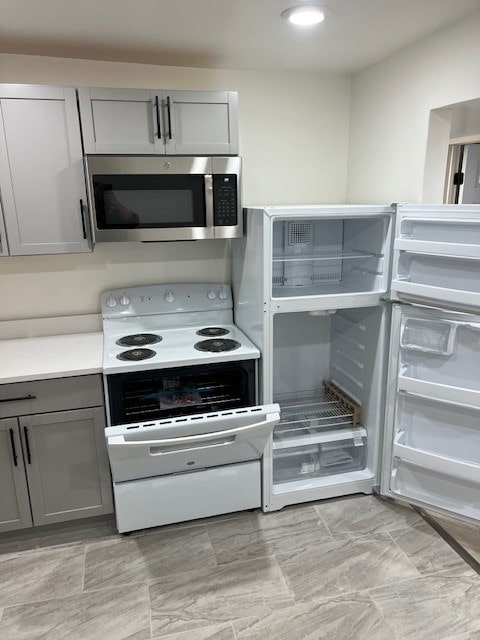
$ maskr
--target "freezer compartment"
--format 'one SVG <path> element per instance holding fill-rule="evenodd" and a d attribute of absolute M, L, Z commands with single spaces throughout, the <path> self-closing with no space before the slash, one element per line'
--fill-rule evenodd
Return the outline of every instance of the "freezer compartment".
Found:
<path fill-rule="evenodd" d="M 480 258 L 454 257 L 447 255 L 439 255 L 409 251 L 401 251 L 396 253 L 397 259 L 392 280 L 392 292 L 401 299 L 434 301 L 464 308 L 480 307 Z"/>
<path fill-rule="evenodd" d="M 389 217 L 377 217 L 372 218 L 336 219 L 274 220 L 273 227 L 272 298 L 336 295 L 358 293 L 386 292 L 385 271 L 388 259 L 386 245 Z"/>
<path fill-rule="evenodd" d="M 310 478 L 334 475 L 364 469 L 366 465 L 366 429 L 360 429 L 346 434 L 330 434 L 314 444 L 289 448 L 274 448 L 273 457 L 273 482 L 276 484 Z"/>

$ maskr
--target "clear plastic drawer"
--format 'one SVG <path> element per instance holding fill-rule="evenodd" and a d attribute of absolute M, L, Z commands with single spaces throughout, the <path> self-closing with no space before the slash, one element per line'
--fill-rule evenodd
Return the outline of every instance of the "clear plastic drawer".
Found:
<path fill-rule="evenodd" d="M 349 472 L 364 469 L 366 465 L 367 444 L 365 435 L 359 435 L 365 432 L 363 428 L 357 434 L 328 441 L 324 437 L 322 442 L 294 448 L 282 448 L 274 449 L 273 470 L 273 478 L 274 484 Z"/>

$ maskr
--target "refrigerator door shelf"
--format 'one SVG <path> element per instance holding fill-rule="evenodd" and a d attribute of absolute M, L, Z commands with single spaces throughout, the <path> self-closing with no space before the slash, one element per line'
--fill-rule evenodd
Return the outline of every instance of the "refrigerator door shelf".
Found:
<path fill-rule="evenodd" d="M 480 519 L 480 384 L 480 317 L 423 307 L 412 307 L 398 304 L 393 306 L 390 357 L 387 390 L 387 404 L 381 486 L 381 494 L 429 509 L 433 508 L 450 515 L 471 519 Z M 434 347 L 430 349 L 418 349 L 418 345 Z M 410 327 L 412 331 L 406 336 L 405 327 Z"/>

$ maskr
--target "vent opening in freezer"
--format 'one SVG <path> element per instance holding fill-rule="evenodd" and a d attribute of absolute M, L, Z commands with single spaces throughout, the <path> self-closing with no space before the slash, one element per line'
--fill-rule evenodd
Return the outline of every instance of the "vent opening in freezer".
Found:
<path fill-rule="evenodd" d="M 384 277 L 385 261 L 385 244 L 387 220 L 381 217 L 370 218 L 340 219 L 274 220 L 273 228 L 272 297 L 277 298 L 369 292 L 384 292 L 386 286 Z"/>

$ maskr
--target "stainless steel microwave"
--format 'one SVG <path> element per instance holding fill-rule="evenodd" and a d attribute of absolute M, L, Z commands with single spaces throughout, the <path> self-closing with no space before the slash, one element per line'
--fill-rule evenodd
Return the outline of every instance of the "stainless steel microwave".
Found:
<path fill-rule="evenodd" d="M 103 156 L 89 154 L 86 158 L 87 185 L 90 207 L 92 239 L 95 243 L 131 241 L 153 242 L 158 241 L 191 240 L 241 237 L 243 233 L 240 196 L 241 158 L 235 157 Z"/>

